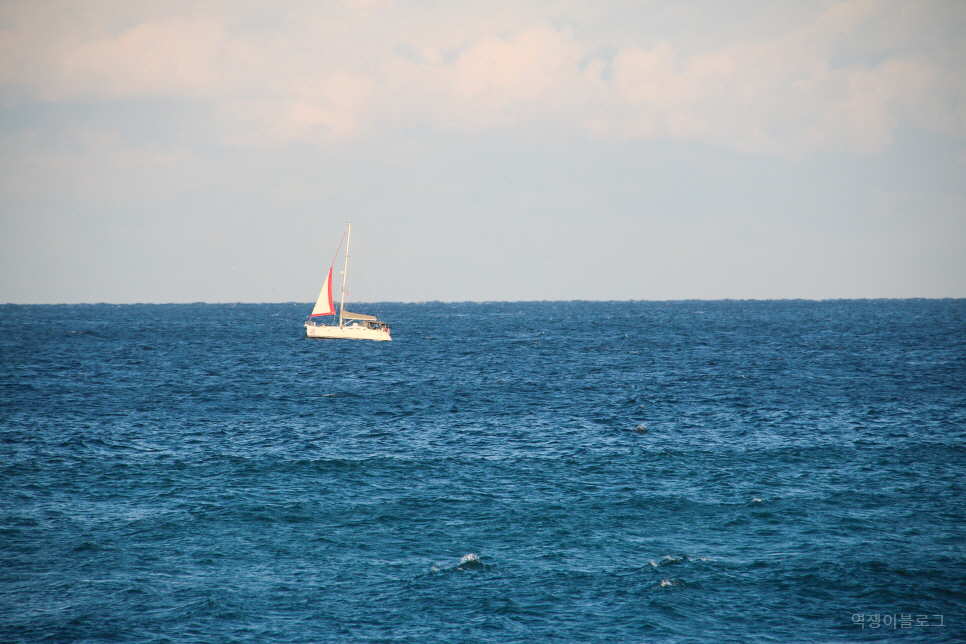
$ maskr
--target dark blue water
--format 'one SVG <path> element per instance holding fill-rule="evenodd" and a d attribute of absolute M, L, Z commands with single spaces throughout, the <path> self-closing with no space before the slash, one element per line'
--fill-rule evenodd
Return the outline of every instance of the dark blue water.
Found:
<path fill-rule="evenodd" d="M 377 308 L 394 329 L 392 343 L 307 340 L 302 325 L 311 304 L 0 306 L 0 642 L 761 642 L 864 641 L 953 642 L 966 640 L 966 300 L 920 301 L 385 304 Z"/>

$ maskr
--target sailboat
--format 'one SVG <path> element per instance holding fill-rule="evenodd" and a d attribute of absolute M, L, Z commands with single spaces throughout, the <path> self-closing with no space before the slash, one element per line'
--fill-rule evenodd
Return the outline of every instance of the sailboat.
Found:
<path fill-rule="evenodd" d="M 334 316 L 336 312 L 332 294 L 333 267 L 338 254 L 338 249 L 309 320 L 305 324 L 308 338 L 333 339 L 358 339 L 382 341 L 391 341 L 389 325 L 370 315 L 345 311 L 346 286 L 349 261 L 349 245 L 351 238 L 351 223 L 348 223 L 345 235 L 346 248 L 342 278 L 342 286 L 340 304 L 338 311 L 338 324 L 319 324 L 316 319 L 326 316 Z"/>

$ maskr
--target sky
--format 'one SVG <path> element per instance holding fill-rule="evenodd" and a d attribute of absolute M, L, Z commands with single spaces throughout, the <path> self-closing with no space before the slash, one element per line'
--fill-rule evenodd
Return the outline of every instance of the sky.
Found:
<path fill-rule="evenodd" d="M 606 300 L 966 297 L 966 2 L 546 1 L 204 1 L 0 1 L 0 303 L 314 302 L 346 226 L 353 222 L 349 291 L 354 301 Z"/>

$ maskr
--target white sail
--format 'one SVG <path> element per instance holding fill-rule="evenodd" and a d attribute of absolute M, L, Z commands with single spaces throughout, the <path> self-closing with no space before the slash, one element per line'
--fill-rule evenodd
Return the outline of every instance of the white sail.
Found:
<path fill-rule="evenodd" d="M 332 266 L 329 271 L 315 306 L 311 314 L 311 317 L 334 315 L 335 311 L 333 302 L 331 282 L 332 278 Z"/>

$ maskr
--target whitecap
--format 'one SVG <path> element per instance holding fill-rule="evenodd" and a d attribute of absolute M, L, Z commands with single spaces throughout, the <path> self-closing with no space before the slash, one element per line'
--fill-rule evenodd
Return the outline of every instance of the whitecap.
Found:
<path fill-rule="evenodd" d="M 461 558 L 459 563 L 456 567 L 456 570 L 464 571 L 475 570 L 481 570 L 486 569 L 486 565 L 482 562 L 477 554 L 472 553 L 465 555 Z"/>
<path fill-rule="evenodd" d="M 684 561 L 685 557 L 671 557 L 670 555 L 666 555 L 659 561 L 655 562 L 654 560 L 650 560 L 649 563 L 652 567 L 656 568 L 668 564 L 673 564 L 678 563 Z"/>

